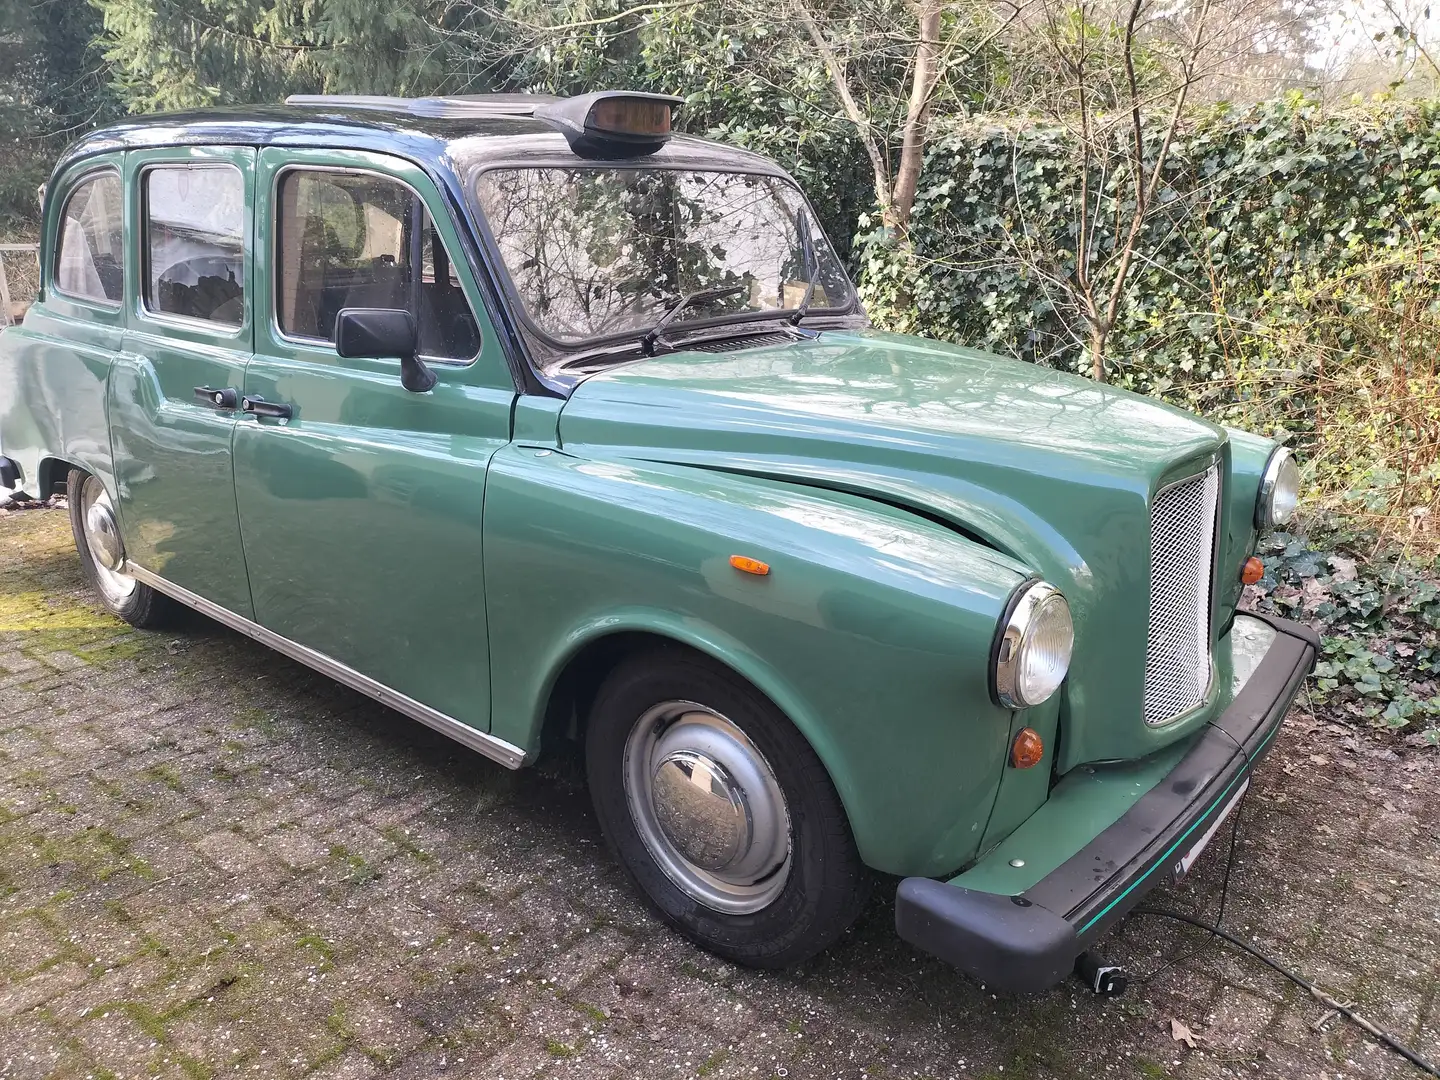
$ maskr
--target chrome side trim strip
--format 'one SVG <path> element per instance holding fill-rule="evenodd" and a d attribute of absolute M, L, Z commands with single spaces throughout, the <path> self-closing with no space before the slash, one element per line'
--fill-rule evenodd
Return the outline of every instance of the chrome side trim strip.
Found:
<path fill-rule="evenodd" d="M 525 762 L 525 750 L 463 723 L 399 692 L 321 653 L 282 636 L 246 618 L 228 610 L 127 560 L 123 571 L 143 583 L 187 606 L 418 721 L 448 737 L 510 769 L 519 769 Z"/>

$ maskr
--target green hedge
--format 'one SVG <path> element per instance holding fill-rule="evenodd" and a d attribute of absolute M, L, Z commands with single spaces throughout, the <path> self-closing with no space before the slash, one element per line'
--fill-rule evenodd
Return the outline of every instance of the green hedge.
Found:
<path fill-rule="evenodd" d="M 1241 110 L 1217 109 L 1182 128 L 1169 157 L 1161 210 L 1150 218 L 1139 245 L 1143 259 L 1130 276 L 1111 353 L 1123 377 L 1149 388 L 1159 380 L 1223 375 L 1227 341 L 1254 320 L 1264 323 L 1273 300 L 1299 283 L 1328 279 L 1392 251 L 1435 239 L 1440 218 L 1440 102 L 1380 105 L 1328 113 L 1312 102 L 1290 97 Z M 1042 249 L 1060 253 L 1059 272 L 1073 272 L 1073 235 L 1080 174 L 1078 151 L 1066 128 L 984 120 L 956 122 L 941 129 L 927 157 L 911 231 L 915 259 L 905 259 L 873 242 L 863 270 L 868 293 L 885 317 L 909 321 L 922 332 L 1081 370 L 1079 317 L 1017 257 L 1017 238 L 1036 236 Z M 1101 227 L 1098 240 L 1107 247 L 1115 242 L 1114 229 Z M 901 311 L 889 306 L 908 291 L 911 302 Z"/>
<path fill-rule="evenodd" d="M 1108 350 L 1112 380 L 1241 425 L 1293 437 L 1309 452 L 1318 490 L 1336 496 L 1370 484 L 1395 488 L 1370 507 L 1383 515 L 1403 515 L 1435 495 L 1440 418 L 1435 359 L 1440 343 L 1436 264 L 1440 254 L 1440 102 L 1371 104 L 1330 111 L 1297 96 L 1239 109 L 1217 108 L 1183 126 L 1169 156 L 1159 210 L 1147 221 Z M 940 127 L 926 160 L 907 251 L 895 250 L 878 232 L 863 239 L 862 282 L 871 312 L 882 324 L 1088 373 L 1084 323 L 1053 282 L 1072 274 L 1080 160 L 1075 139 L 1062 127 L 1007 119 L 953 121 Z M 1091 183 L 1124 200 L 1127 178 L 1095 170 Z M 1112 217 L 1095 233 L 1102 247 L 1117 242 Z"/>

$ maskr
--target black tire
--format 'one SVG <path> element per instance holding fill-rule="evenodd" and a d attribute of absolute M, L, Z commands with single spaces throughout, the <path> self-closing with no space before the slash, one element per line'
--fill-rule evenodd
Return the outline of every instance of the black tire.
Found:
<path fill-rule="evenodd" d="M 753 967 L 772 969 L 798 964 L 831 946 L 857 919 L 870 892 L 871 875 L 858 856 L 846 815 L 827 772 L 807 741 L 767 698 L 719 664 L 686 649 L 677 647 L 644 652 L 621 663 L 603 683 L 592 707 L 586 731 L 586 762 L 589 786 L 602 831 L 622 868 L 663 920 L 706 949 L 726 959 Z M 739 729 L 764 756 L 783 792 L 790 820 L 791 864 L 782 891 L 762 909 L 749 914 L 727 914 L 699 902 L 672 882 L 648 848 L 635 824 L 624 787 L 626 741 L 641 717 L 658 704 L 670 701 L 692 702 L 714 710 Z"/>
<path fill-rule="evenodd" d="M 137 628 L 154 629 L 173 625 L 181 608 L 169 598 L 137 580 L 128 595 L 122 598 L 113 597 L 101 583 L 101 571 L 86 536 L 83 515 L 82 494 L 85 482 L 92 477 L 88 472 L 73 468 L 68 472 L 66 489 L 69 517 L 76 546 L 86 580 L 107 610 Z"/>

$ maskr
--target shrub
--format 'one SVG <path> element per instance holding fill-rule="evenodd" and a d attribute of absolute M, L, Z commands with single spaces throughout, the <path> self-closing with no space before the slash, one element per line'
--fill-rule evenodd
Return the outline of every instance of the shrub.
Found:
<path fill-rule="evenodd" d="M 1117 383 L 1297 444 L 1319 506 L 1348 508 L 1388 531 L 1433 545 L 1438 529 L 1427 510 L 1436 497 L 1440 412 L 1435 361 L 1440 332 L 1435 262 L 1440 251 L 1440 102 L 1376 103 L 1331 113 L 1297 95 L 1242 109 L 1219 107 L 1185 124 L 1168 159 L 1159 207 L 1147 219 L 1110 346 Z M 906 248 L 895 248 L 871 233 L 862 258 L 863 288 L 872 313 L 883 325 L 970 344 L 1067 370 L 1088 371 L 1083 323 L 1067 299 L 1064 281 L 1072 272 L 1080 157 L 1074 138 L 1064 127 L 1006 118 L 958 120 L 941 126 L 928 158 Z M 1096 172 L 1090 186 L 1123 198 L 1122 181 Z M 1101 221 L 1098 244 L 1117 242 Z"/>

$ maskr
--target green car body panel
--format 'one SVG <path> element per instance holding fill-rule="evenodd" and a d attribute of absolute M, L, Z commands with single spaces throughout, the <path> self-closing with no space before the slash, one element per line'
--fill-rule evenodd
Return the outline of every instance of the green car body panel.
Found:
<path fill-rule="evenodd" d="M 114 495 L 132 562 L 245 620 L 319 653 L 535 760 L 575 666 L 612 641 L 677 641 L 719 660 L 767 695 L 801 731 L 831 774 L 865 863 L 892 874 L 950 877 L 1001 845 L 1050 801 L 1084 797 L 1089 821 L 1115 820 L 1231 700 L 1225 632 L 1239 597 L 1238 572 L 1254 546 L 1256 492 L 1274 444 L 1105 385 L 938 342 L 837 326 L 812 339 L 726 352 L 678 351 L 617 366 L 557 389 L 530 369 L 452 143 L 538 139 L 536 122 L 496 121 L 483 137 L 459 121 L 399 121 L 257 110 L 231 118 L 139 121 L 93 138 L 61 162 L 47 196 L 44 291 L 21 325 L 0 334 L 0 451 L 20 465 L 26 489 L 51 488 L 71 465 L 93 472 Z M 329 344 L 285 338 L 274 319 L 276 176 L 291 166 L 374 172 L 408 184 L 429 208 L 480 328 L 482 347 L 471 363 L 435 364 L 436 389 L 420 396 L 400 387 L 397 361 L 341 359 Z M 240 326 L 223 330 L 152 316 L 141 297 L 140 179 L 148 168 L 186 160 L 238 168 L 246 188 L 244 312 Z M 1157 491 L 1216 464 L 1223 483 L 1210 615 L 1215 669 L 1210 698 L 1189 716 L 1152 728 L 1140 720 L 1150 581 L 1149 511 Z M 991 648 L 1010 599 L 1034 577 L 1053 583 L 1068 599 L 1076 630 L 1073 661 L 1063 689 L 1040 707 L 1012 712 L 997 704 L 990 686 Z M 127 239 L 125 299 L 115 306 L 75 300 L 53 288 L 53 239 L 67 191 L 96 168 L 123 174 Z M 194 387 L 224 387 L 294 407 L 288 421 L 195 404 Z M 1047 752 L 1039 768 L 1008 768 L 1009 744 L 1024 725 L 1040 732 Z M 1086 839 L 1083 824 L 1059 831 L 1035 866 L 1060 863 Z M 724 149 L 689 141 L 685 161 L 723 160 Z M 765 577 L 738 573 L 732 554 L 769 563 Z M 1025 889 L 1000 875 L 986 887 Z"/>
<path fill-rule="evenodd" d="M 1062 772 L 1081 762 L 1144 756 L 1203 726 L 1207 712 L 1151 729 L 1115 703 L 1141 700 L 1150 568 L 1148 507 L 1156 490 L 1218 461 L 1227 468 L 1230 450 L 1223 429 L 1150 400 L 1072 376 L 938 343 L 868 332 L 826 334 L 818 341 L 728 355 L 681 354 L 618 368 L 582 382 L 561 414 L 561 441 L 581 456 L 603 445 L 636 457 L 679 462 L 875 497 L 943 518 L 1058 586 L 1070 603 L 1077 638 L 1070 676 L 1062 693 Z M 1222 510 L 1221 536 L 1227 535 L 1235 509 Z M 1217 559 L 1217 566 L 1238 565 L 1234 556 Z M 1229 614 L 1216 610 L 1215 626 Z"/>
<path fill-rule="evenodd" d="M 234 492 L 232 453 L 236 414 L 216 411 L 196 401 L 195 388 L 240 386 L 251 353 L 256 310 L 249 281 L 242 282 L 246 301 L 238 325 L 230 327 L 152 312 L 143 294 L 144 236 L 140 224 L 141 198 L 126 198 L 124 211 L 127 259 L 125 281 L 126 332 L 109 377 L 110 433 L 119 509 L 125 528 L 127 553 L 136 563 L 244 617 L 254 618 L 248 581 L 234 571 L 244 563 Z M 139 193 L 150 169 L 212 167 L 235 171 L 244 190 L 244 267 L 253 267 L 255 149 L 246 147 L 202 148 L 180 147 L 127 152 L 124 171 L 127 192 Z"/>
<path fill-rule="evenodd" d="M 481 351 L 470 363 L 434 364 L 439 382 L 427 396 L 409 393 L 398 383 L 398 361 L 341 359 L 329 343 L 287 338 L 277 327 L 272 244 L 258 244 L 254 276 L 257 305 L 268 314 L 257 328 L 255 352 L 244 374 L 244 393 L 294 406 L 290 421 L 244 415 L 234 441 L 235 496 L 244 525 L 245 557 L 257 621 L 275 633 L 309 647 L 473 728 L 489 729 L 490 699 L 482 518 L 489 458 L 510 439 L 510 415 L 515 392 L 480 297 L 470 282 L 467 298 L 480 321 Z M 274 220 L 278 176 L 289 168 L 348 169 L 399 180 L 419 194 L 431 211 L 448 250 L 461 251 L 461 241 L 433 184 L 420 168 L 391 156 L 364 152 L 269 148 L 260 152 L 257 186 L 261 220 Z M 336 543 L 340 537 L 364 537 L 364 543 Z"/>
<path fill-rule="evenodd" d="M 0 332 L 0 449 L 24 468 L 24 487 L 48 489 L 66 480 L 62 469 L 74 464 L 96 476 L 113 492 L 115 488 L 107 414 L 107 383 L 112 363 L 122 344 L 126 322 L 121 302 L 103 304 L 73 298 L 51 287 L 43 303 L 32 306 L 23 323 Z M 75 188 L 91 178 L 107 174 L 119 176 L 124 164 L 124 153 L 105 153 L 87 157 L 48 186 L 44 235 L 53 237 L 60 209 Z"/>
<path fill-rule="evenodd" d="M 920 865 L 937 874 L 959 865 L 977 850 L 1003 768 L 1010 718 L 989 700 L 984 666 L 955 664 L 956 650 L 986 650 L 1007 597 L 1027 576 L 1021 566 L 942 527 L 895 509 L 787 484 L 589 452 L 575 455 L 516 445 L 494 458 L 486 497 L 487 591 L 493 626 L 507 629 L 491 636 L 496 734 L 519 745 L 533 745 L 542 718 L 537 711 L 567 660 L 604 635 L 643 632 L 689 644 L 742 673 L 787 713 L 824 761 L 848 810 L 861 852 L 873 865 L 897 873 Z M 758 558 L 773 568 L 765 578 L 740 574 L 728 564 L 731 553 Z M 930 749 L 915 753 L 917 734 Z"/>

